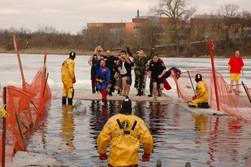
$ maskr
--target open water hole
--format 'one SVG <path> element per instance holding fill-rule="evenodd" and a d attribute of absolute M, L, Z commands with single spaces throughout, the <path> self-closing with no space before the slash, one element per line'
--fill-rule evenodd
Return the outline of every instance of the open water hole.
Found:
<path fill-rule="evenodd" d="M 164 167 L 179 167 L 184 166 L 186 162 L 191 162 L 192 167 L 212 166 L 219 167 L 243 167 L 251 165 L 251 128 L 249 124 L 234 117 L 228 116 L 206 115 L 201 115 L 195 114 L 178 105 L 175 101 L 167 102 L 137 102 L 133 101 L 133 113 L 143 119 L 154 137 L 154 152 L 151 156 L 150 162 L 140 162 L 139 166 L 143 166 L 150 167 L 155 166 L 156 160 L 161 160 Z M 101 161 L 98 157 L 96 140 L 99 133 L 109 117 L 119 112 L 122 101 L 109 101 L 107 106 L 102 106 L 101 101 L 81 101 L 82 103 L 79 107 L 72 109 L 68 107 L 62 107 L 60 99 L 52 99 L 48 108 L 48 117 L 45 122 L 41 122 L 41 128 L 37 130 L 30 140 L 27 149 L 30 151 L 49 154 L 54 156 L 64 166 L 88 166 L 95 167 L 107 166 L 107 161 Z M 140 161 L 143 151 L 141 148 L 139 156 Z M 109 147 L 107 152 L 109 155 Z"/>

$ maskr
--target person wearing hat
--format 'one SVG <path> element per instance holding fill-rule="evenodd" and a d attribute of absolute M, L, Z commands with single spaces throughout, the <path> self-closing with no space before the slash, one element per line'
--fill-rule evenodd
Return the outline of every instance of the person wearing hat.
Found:
<path fill-rule="evenodd" d="M 73 85 L 76 81 L 75 74 L 75 64 L 74 60 L 76 55 L 76 53 L 72 51 L 71 53 L 70 51 L 69 57 L 62 63 L 61 70 L 61 78 L 63 85 L 62 102 L 63 105 L 66 105 L 67 97 L 68 99 L 68 105 L 72 105 L 72 103 L 74 95 L 74 90 Z"/>
<path fill-rule="evenodd" d="M 97 46 L 99 47 L 96 47 L 93 55 L 89 58 L 88 63 L 91 67 L 91 81 L 92 89 L 92 93 L 96 93 L 96 88 L 95 90 L 96 84 L 96 68 L 97 60 L 100 60 L 101 56 L 102 58 L 103 56 L 101 53 L 103 50 L 101 46 Z"/>
<path fill-rule="evenodd" d="M 202 108 L 209 108 L 208 100 L 209 96 L 208 91 L 208 87 L 206 83 L 202 80 L 202 75 L 200 74 L 196 74 L 195 77 L 195 81 L 197 82 L 196 89 L 196 95 L 192 97 L 192 101 L 189 101 L 188 104 L 189 107 Z"/>
<path fill-rule="evenodd" d="M 142 161 L 144 162 L 150 160 L 150 155 L 153 151 L 153 138 L 148 129 L 144 121 L 140 118 L 132 114 L 132 103 L 130 99 L 126 98 L 122 103 L 122 107 L 120 113 L 111 117 L 106 123 L 98 136 L 97 141 L 99 157 L 100 160 L 104 160 L 108 159 L 106 152 L 109 143 L 111 143 L 108 164 L 109 167 L 114 166 L 138 166 L 138 155 L 140 148 L 140 143 L 142 143 L 144 152 L 142 156 Z"/>

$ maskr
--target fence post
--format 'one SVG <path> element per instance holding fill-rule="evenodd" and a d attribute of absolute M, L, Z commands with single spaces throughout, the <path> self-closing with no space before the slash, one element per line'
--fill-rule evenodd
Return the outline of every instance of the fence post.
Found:
<path fill-rule="evenodd" d="M 5 167 L 5 148 L 6 132 L 6 117 L 3 116 L 3 125 L 2 140 L 2 167 Z M 3 97 L 4 95 L 3 100 L 4 109 L 7 110 L 6 103 L 7 105 L 7 96 L 6 98 L 7 94 L 7 90 L 5 86 L 3 89 Z"/>

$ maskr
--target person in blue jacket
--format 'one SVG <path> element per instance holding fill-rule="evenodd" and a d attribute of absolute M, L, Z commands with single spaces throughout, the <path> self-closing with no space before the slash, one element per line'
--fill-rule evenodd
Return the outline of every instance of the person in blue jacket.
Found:
<path fill-rule="evenodd" d="M 101 93 L 102 97 L 102 102 L 105 103 L 107 102 L 107 88 L 108 90 L 111 86 L 111 81 L 110 83 L 111 75 L 110 77 L 111 73 L 110 70 L 107 66 L 106 68 L 106 63 L 104 59 L 101 58 L 101 59 L 97 61 L 96 68 L 96 89 Z"/>

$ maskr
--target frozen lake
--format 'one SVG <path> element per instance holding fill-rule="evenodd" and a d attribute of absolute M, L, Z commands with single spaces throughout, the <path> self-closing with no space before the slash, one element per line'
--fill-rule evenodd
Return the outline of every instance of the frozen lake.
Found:
<path fill-rule="evenodd" d="M 133 102 L 133 112 L 145 121 L 154 137 L 154 153 L 152 154 L 150 162 L 140 162 L 139 166 L 154 166 L 157 159 L 163 160 L 163 166 L 170 166 L 174 167 L 184 166 L 185 162 L 191 162 L 193 167 L 210 166 L 234 166 L 242 167 L 251 166 L 251 125 L 234 117 L 226 116 L 202 115 L 195 114 L 178 105 L 175 85 L 171 78 L 167 80 L 174 89 L 164 92 L 175 100 L 171 102 L 162 102 L 158 103 L 146 102 Z M 68 108 L 62 108 L 60 99 L 54 98 L 57 93 L 62 91 L 62 86 L 60 73 L 61 63 L 69 56 L 65 55 L 47 55 L 47 64 L 49 75 L 48 82 L 52 91 L 52 98 L 48 110 L 48 118 L 43 123 L 41 127 L 33 134 L 28 142 L 27 148 L 29 152 L 49 155 L 56 159 L 62 166 L 107 166 L 107 161 L 100 161 L 98 158 L 96 140 L 97 136 L 108 118 L 119 110 L 120 101 L 109 102 L 107 107 L 102 107 L 100 102 L 94 101 L 82 101 L 79 111 L 68 112 Z M 0 54 L 0 60 L 2 64 L 0 67 L 0 82 L 2 87 L 9 84 L 21 87 L 21 77 L 16 54 Z M 90 68 L 87 62 L 90 56 L 77 56 L 75 60 L 76 64 L 76 75 L 77 81 L 75 85 L 75 91 L 80 92 L 91 92 L 90 72 Z M 210 58 L 163 58 L 168 69 L 174 66 L 183 71 L 206 68 L 211 68 Z M 39 67 L 43 66 L 43 55 L 22 54 L 21 57 L 26 81 L 29 82 L 35 75 Z M 229 80 L 228 67 L 227 68 L 228 59 L 215 59 L 215 66 L 217 71 L 220 72 L 227 81 Z M 245 67 L 244 76 L 241 76 L 241 80 L 251 88 L 251 59 L 244 59 Z M 30 158 L 23 157 L 16 162 L 14 162 L 15 166 L 35 165 Z M 53 165 L 53 162 L 48 160 L 47 165 Z M 42 165 L 42 161 L 36 161 L 37 165 Z M 133 87 L 131 93 L 136 93 Z M 142 149 L 139 158 L 141 160 Z M 148 95 L 148 87 L 146 92 Z"/>

